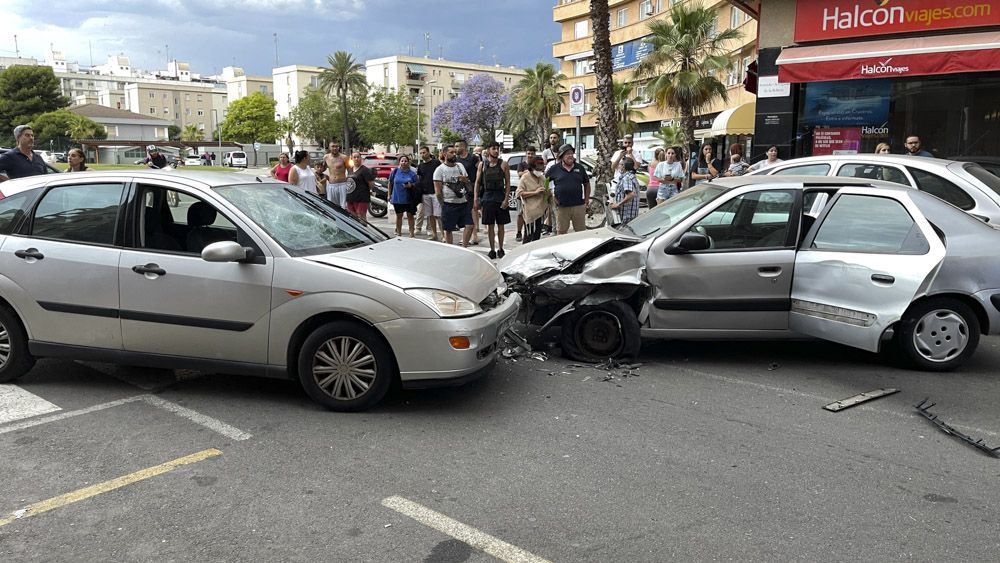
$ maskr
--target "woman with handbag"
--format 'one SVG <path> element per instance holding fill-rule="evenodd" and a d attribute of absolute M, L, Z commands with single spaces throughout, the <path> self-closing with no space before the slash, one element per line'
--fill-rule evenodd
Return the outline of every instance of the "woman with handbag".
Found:
<path fill-rule="evenodd" d="M 389 182 L 389 198 L 396 214 L 395 229 L 395 236 L 401 236 L 403 214 L 406 214 L 410 239 L 415 236 L 415 216 L 418 198 L 417 194 L 419 190 L 417 170 L 410 168 L 410 161 L 408 156 L 402 154 L 399 158 L 399 166 L 390 173 Z"/>

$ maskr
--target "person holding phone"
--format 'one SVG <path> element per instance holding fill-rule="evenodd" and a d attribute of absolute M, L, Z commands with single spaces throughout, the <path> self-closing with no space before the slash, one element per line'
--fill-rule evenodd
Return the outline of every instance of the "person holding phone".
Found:
<path fill-rule="evenodd" d="M 665 150 L 665 160 L 659 163 L 654 171 L 653 176 L 658 179 L 659 185 L 656 196 L 656 205 L 660 204 L 677 194 L 677 183 L 683 180 L 684 174 L 681 164 L 678 160 L 678 149 L 671 147 Z"/>
<path fill-rule="evenodd" d="M 390 201 L 396 214 L 395 234 L 398 238 L 401 234 L 403 215 L 406 215 L 408 227 L 409 237 L 414 239 L 415 233 L 415 216 L 417 204 L 414 195 L 419 181 L 417 171 L 410 167 L 410 158 L 406 155 L 401 155 L 398 160 L 399 166 L 390 173 L 389 184 L 389 193 Z"/>

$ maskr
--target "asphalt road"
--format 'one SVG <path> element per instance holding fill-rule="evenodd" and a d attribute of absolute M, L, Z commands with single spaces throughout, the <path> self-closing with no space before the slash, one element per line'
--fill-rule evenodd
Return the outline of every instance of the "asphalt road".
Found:
<path fill-rule="evenodd" d="M 0 561 L 493 561 L 482 549 L 522 561 L 812 560 L 996 561 L 1000 540 L 1000 461 L 946 435 L 916 414 L 912 404 L 931 396 L 942 419 L 994 446 L 1000 446 L 999 338 L 989 337 L 965 370 L 950 374 L 917 373 L 896 368 L 884 358 L 827 343 L 645 343 L 640 365 L 630 376 L 552 358 L 501 360 L 490 377 L 457 389 L 396 393 L 369 413 L 328 413 L 310 402 L 296 382 L 45 360 L 14 386 L 0 387 Z M 839 413 L 825 412 L 823 404 L 887 385 L 901 392 Z M 12 420 L 29 403 L 40 407 L 35 415 Z"/>

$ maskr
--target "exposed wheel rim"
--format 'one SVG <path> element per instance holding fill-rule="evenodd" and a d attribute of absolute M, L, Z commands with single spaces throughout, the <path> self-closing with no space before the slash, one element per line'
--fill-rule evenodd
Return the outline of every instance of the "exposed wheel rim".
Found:
<path fill-rule="evenodd" d="M 927 313 L 916 323 L 913 334 L 913 345 L 919 355 L 930 362 L 945 362 L 959 356 L 967 347 L 969 340 L 969 328 L 964 318 L 952 310 L 944 309 L 937 309 Z"/>
<path fill-rule="evenodd" d="M 603 226 L 606 221 L 606 211 L 604 206 L 594 201 L 589 201 L 586 207 L 585 225 L 589 228 L 597 228 Z"/>
<path fill-rule="evenodd" d="M 10 358 L 11 350 L 11 346 L 10 335 L 5 325 L 0 322 L 0 368 L 6 366 Z"/>
<path fill-rule="evenodd" d="M 616 316 L 606 311 L 592 311 L 584 314 L 577 323 L 575 334 L 577 346 L 586 353 L 599 358 L 612 357 L 620 353 L 624 347 L 624 339 L 620 322 Z"/>
<path fill-rule="evenodd" d="M 360 398 L 370 391 L 377 377 L 378 366 L 374 353 L 360 340 L 347 336 L 338 336 L 325 341 L 317 350 L 314 356 L 312 370 L 314 380 L 321 391 L 335 400 L 346 401 Z"/>

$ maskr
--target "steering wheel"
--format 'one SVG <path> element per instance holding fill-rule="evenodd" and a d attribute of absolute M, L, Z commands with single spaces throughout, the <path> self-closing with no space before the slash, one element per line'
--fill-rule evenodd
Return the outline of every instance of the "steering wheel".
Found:
<path fill-rule="evenodd" d="M 711 236 L 709 236 L 704 226 L 696 226 L 692 229 L 696 232 L 704 235 L 708 238 L 709 242 L 709 249 L 714 248 L 714 241 Z"/>

